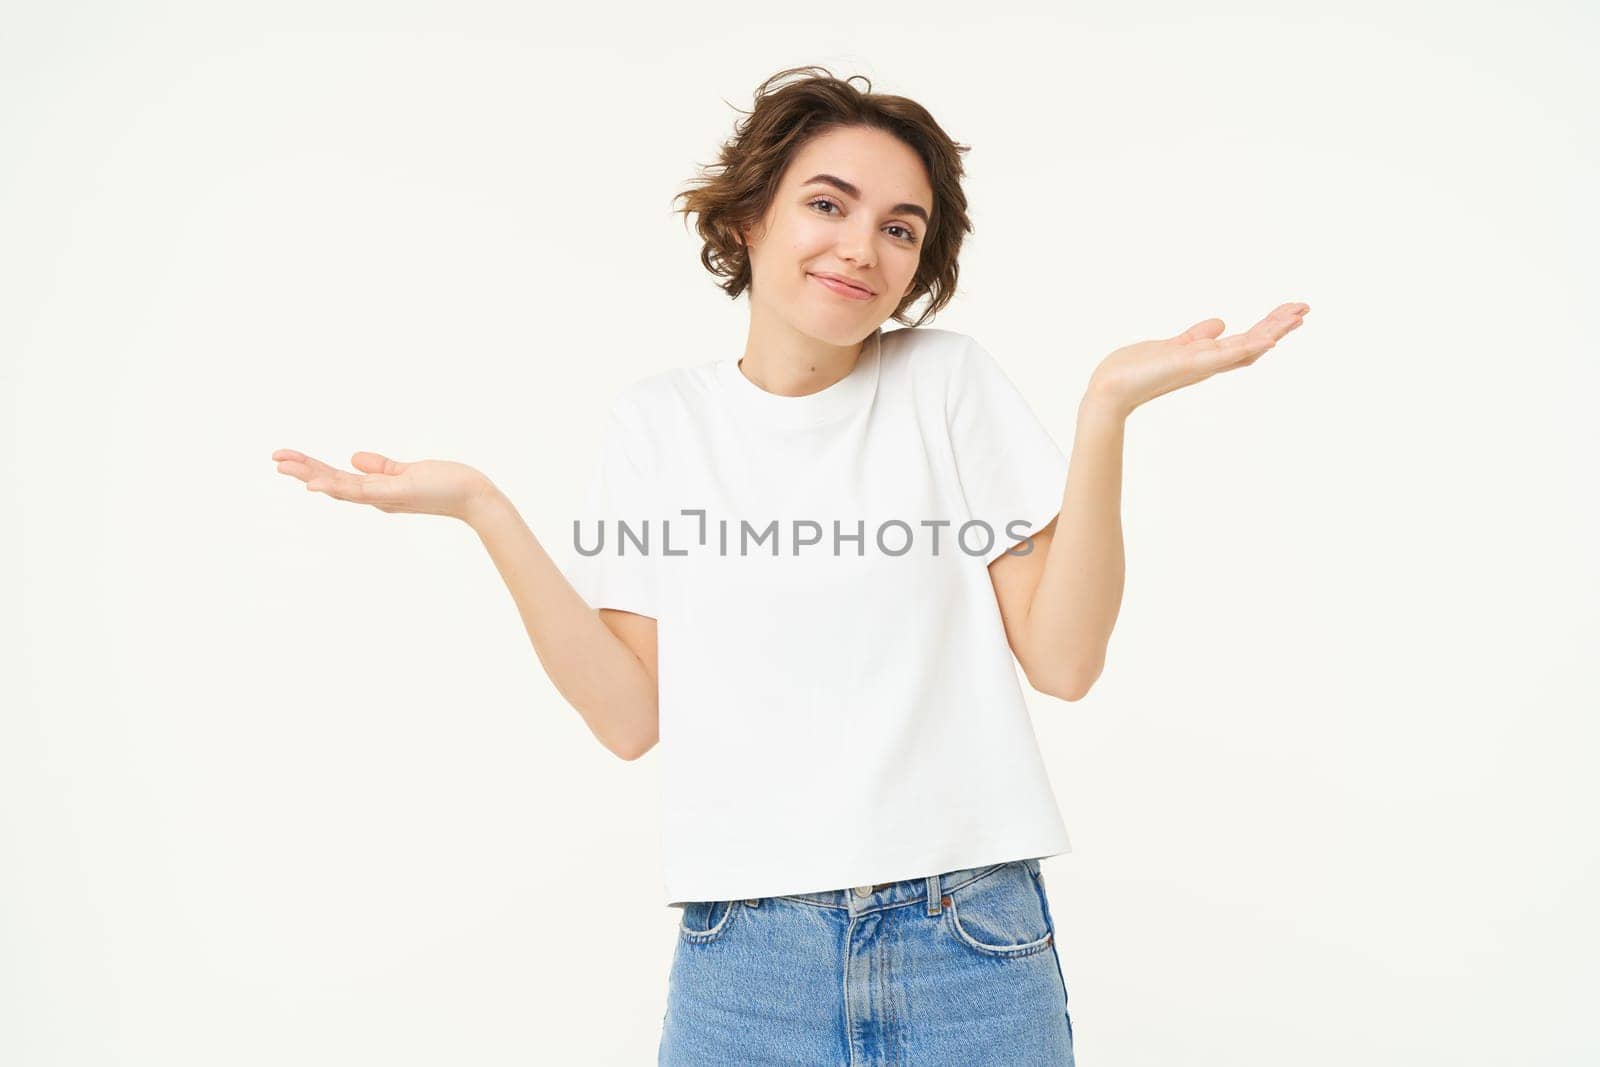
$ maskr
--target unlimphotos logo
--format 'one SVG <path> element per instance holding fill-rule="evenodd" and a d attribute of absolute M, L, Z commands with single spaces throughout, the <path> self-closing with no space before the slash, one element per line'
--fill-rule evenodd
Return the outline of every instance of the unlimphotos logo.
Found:
<path fill-rule="evenodd" d="M 723 556 L 779 555 L 866 555 L 869 548 L 882 555 L 899 558 L 919 548 L 934 556 L 948 554 L 947 549 L 982 558 L 991 553 L 998 542 L 994 527 L 982 519 L 970 519 L 950 530 L 955 525 L 951 519 L 883 520 L 869 532 L 866 519 L 855 520 L 853 532 L 837 519 L 831 520 L 831 533 L 819 521 L 808 519 L 770 520 L 763 525 L 742 517 L 735 525 L 727 519 L 708 520 L 706 509 L 683 509 L 679 514 L 695 522 L 685 545 L 673 546 L 673 519 L 660 519 L 660 556 L 685 556 L 705 548 Z M 573 521 L 574 548 L 581 556 L 594 557 L 607 551 L 607 525 L 614 527 L 613 556 L 657 554 L 651 543 L 652 520 L 596 519 L 597 534 L 588 545 L 582 535 L 582 519 Z M 1008 543 L 1016 542 L 1007 553 L 1024 556 L 1032 552 L 1031 520 L 1014 518 L 1004 525 Z"/>

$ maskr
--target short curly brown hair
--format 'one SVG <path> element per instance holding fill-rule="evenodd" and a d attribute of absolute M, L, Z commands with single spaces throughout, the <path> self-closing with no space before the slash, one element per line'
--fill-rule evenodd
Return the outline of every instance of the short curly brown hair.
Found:
<path fill-rule="evenodd" d="M 735 135 L 721 146 L 719 159 L 672 199 L 684 199 L 683 216 L 697 215 L 696 228 L 704 242 L 700 259 L 731 298 L 737 298 L 751 284 L 751 267 L 739 233 L 763 220 L 791 157 L 809 140 L 829 130 L 851 126 L 872 126 L 892 134 L 916 151 L 925 166 L 935 199 L 913 284 L 891 317 L 904 325 L 919 326 L 952 300 L 959 273 L 958 255 L 965 236 L 973 230 L 961 181 L 965 173 L 961 158 L 971 147 L 953 142 L 923 106 L 905 97 L 871 92 L 871 81 L 860 74 L 841 80 L 819 65 L 782 70 L 758 86 L 754 108 L 735 124 Z M 930 304 L 913 323 L 904 318 L 907 309 L 925 295 Z M 850 83 L 859 78 L 867 85 L 865 93 Z"/>

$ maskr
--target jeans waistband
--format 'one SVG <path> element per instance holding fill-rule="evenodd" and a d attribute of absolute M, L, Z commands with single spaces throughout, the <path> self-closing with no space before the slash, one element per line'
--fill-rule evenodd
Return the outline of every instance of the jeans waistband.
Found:
<path fill-rule="evenodd" d="M 919 900 L 925 900 L 928 914 L 938 914 L 943 904 L 943 897 L 952 891 L 1014 864 L 1022 866 L 1031 875 L 1039 874 L 1039 859 L 1030 857 L 1022 859 L 953 870 L 921 877 L 885 883 L 817 892 L 781 895 L 775 898 L 749 898 L 742 903 L 757 908 L 765 899 L 779 899 L 847 910 L 858 913 L 909 904 Z"/>

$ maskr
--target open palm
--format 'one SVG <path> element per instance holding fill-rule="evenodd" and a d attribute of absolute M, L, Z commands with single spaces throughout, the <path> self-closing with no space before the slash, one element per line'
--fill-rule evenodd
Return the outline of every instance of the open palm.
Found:
<path fill-rule="evenodd" d="M 1219 338 L 1225 324 L 1218 318 L 1206 319 L 1172 338 L 1140 342 L 1119 349 L 1107 356 L 1093 373 L 1094 391 L 1125 413 L 1167 392 L 1197 383 L 1216 374 L 1252 364 L 1287 334 L 1301 325 L 1310 306 L 1303 303 L 1287 303 L 1279 306 L 1247 331 Z"/>
<path fill-rule="evenodd" d="M 454 461 L 430 460 L 403 463 L 372 452 L 356 452 L 351 461 L 359 473 L 341 470 L 292 449 L 279 449 L 271 454 L 280 472 L 304 481 L 308 491 L 319 491 L 337 499 L 367 504 L 389 513 L 419 513 L 465 518 L 469 509 L 493 488 L 489 479 L 475 468 Z"/>

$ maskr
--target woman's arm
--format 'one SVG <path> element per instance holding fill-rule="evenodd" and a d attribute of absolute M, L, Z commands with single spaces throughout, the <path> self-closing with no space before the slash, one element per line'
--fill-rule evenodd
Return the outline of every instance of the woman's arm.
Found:
<path fill-rule="evenodd" d="M 1100 675 L 1124 591 L 1125 565 L 1120 506 L 1125 415 L 1090 391 L 1080 404 L 1061 510 L 1057 518 L 1031 537 L 1033 549 L 1026 555 L 1001 554 L 989 567 L 1010 644 L 1033 688 L 1070 702 L 1081 699 Z"/>
<path fill-rule="evenodd" d="M 296 450 L 283 448 L 271 454 L 279 472 L 303 481 L 307 490 L 392 513 L 434 514 L 461 520 L 476 530 L 511 592 L 542 665 L 560 693 L 581 714 L 600 743 L 624 759 L 635 759 L 655 744 L 658 732 L 655 620 L 628 612 L 592 609 L 573 588 L 505 496 L 482 472 L 465 464 L 446 460 L 399 461 L 372 451 L 359 451 L 351 457 L 356 472 L 342 470 Z"/>
<path fill-rule="evenodd" d="M 1251 364 L 1303 321 L 1309 305 L 1293 303 L 1281 305 L 1247 332 L 1219 338 L 1224 323 L 1219 319 L 1207 319 L 1175 337 L 1129 345 L 1109 355 L 1096 369 L 1078 409 L 1076 431 L 1060 515 L 1033 539 L 1033 550 L 1027 555 L 1002 554 L 989 566 L 1009 641 L 1032 686 L 1068 701 L 1080 699 L 1100 676 L 1124 591 L 1125 564 L 1120 512 L 1124 431 L 1128 415 L 1148 400 L 1222 372 Z"/>
<path fill-rule="evenodd" d="M 654 619 L 614 610 L 591 608 L 578 594 L 505 495 L 494 487 L 481 494 L 463 516 L 487 549 L 514 600 L 538 659 L 562 696 L 582 717 L 602 745 L 625 760 L 637 759 L 657 742 L 658 720 Z"/>

